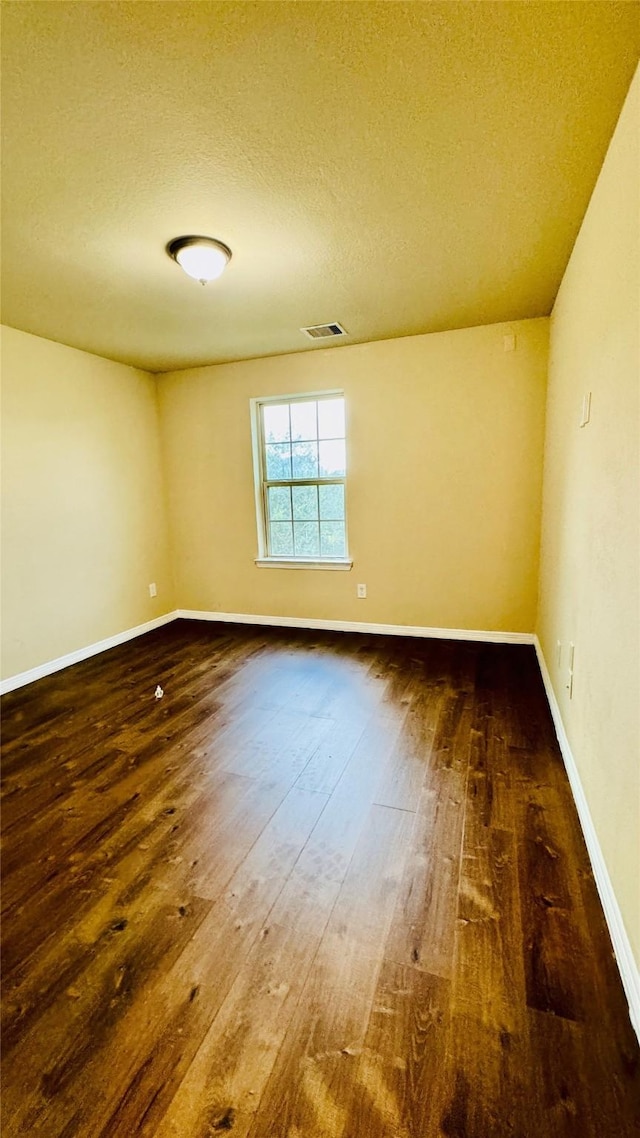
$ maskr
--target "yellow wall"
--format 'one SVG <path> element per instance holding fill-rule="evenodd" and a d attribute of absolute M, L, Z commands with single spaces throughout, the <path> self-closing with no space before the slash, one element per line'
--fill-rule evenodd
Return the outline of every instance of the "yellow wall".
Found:
<path fill-rule="evenodd" d="M 173 608 L 160 463 L 156 381 L 145 373 L 9 328 L 2 329 L 2 503 L 3 677 L 10 676 L 145 622 Z M 148 584 L 154 580 L 159 588 L 156 600 L 149 599 Z"/>
<path fill-rule="evenodd" d="M 159 389 L 178 606 L 201 610 L 469 629 L 533 631 L 536 607 L 548 321 L 540 319 L 208 367 L 160 376 Z M 351 572 L 256 568 L 257 543 L 250 435 L 250 397 L 344 388 L 347 404 L 349 545 L 355 564 Z M 516 332 L 517 351 L 503 351 L 503 335 Z M 368 585 L 368 600 L 356 600 L 356 583 Z"/>
<path fill-rule="evenodd" d="M 539 636 L 592 817 L 637 961 L 640 957 L 639 821 L 640 809 L 640 406 L 640 198 L 639 194 L 640 74 L 636 74 L 557 298 L 552 317 L 548 400 L 539 625 Z M 575 642 L 574 691 L 570 700 L 566 688 L 567 642 Z M 582 396 L 585 391 L 592 391 L 591 423 L 579 429 Z M 563 665 L 557 667 L 556 641 L 563 643 Z"/>

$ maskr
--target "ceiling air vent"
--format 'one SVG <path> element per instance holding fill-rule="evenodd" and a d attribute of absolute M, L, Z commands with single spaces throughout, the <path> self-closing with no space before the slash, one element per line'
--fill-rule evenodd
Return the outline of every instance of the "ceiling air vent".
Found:
<path fill-rule="evenodd" d="M 336 321 L 331 323 L 299 329 L 306 335 L 313 340 L 339 337 L 347 335 L 346 330 Z"/>

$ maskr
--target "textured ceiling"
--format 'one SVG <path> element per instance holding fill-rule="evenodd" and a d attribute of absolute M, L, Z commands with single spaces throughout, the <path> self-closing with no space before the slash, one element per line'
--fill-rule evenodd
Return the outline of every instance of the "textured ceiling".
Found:
<path fill-rule="evenodd" d="M 637 3 L 359 3 L 167 3 L 159 2 L 11 2 L 3 4 L 3 320 L 16 327 L 153 371 L 314 348 L 298 328 L 338 319 L 356 342 L 548 314 L 640 53 L 640 9 Z M 204 288 L 186 277 L 163 251 L 168 240 L 185 232 L 216 236 L 232 247 L 234 257 L 224 277 Z"/>

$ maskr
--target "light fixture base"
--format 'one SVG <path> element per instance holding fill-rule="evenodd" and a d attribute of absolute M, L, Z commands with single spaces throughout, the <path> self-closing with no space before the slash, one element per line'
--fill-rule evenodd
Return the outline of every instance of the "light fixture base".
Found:
<path fill-rule="evenodd" d="M 174 239 L 166 245 L 166 253 L 180 266 L 187 275 L 203 284 L 215 279 L 221 275 L 232 257 L 231 249 L 224 243 L 211 237 L 193 235 L 187 235 Z"/>

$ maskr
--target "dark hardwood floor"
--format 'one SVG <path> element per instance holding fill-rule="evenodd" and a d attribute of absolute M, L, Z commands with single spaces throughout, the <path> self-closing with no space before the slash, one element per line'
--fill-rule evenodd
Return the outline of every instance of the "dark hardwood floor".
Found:
<path fill-rule="evenodd" d="M 621 1138 L 639 1133 L 639 1055 L 532 648 L 247 628 L 178 622 L 3 698 L 3 1136 L 213 1138 L 218 1134 L 264 1138 Z"/>

